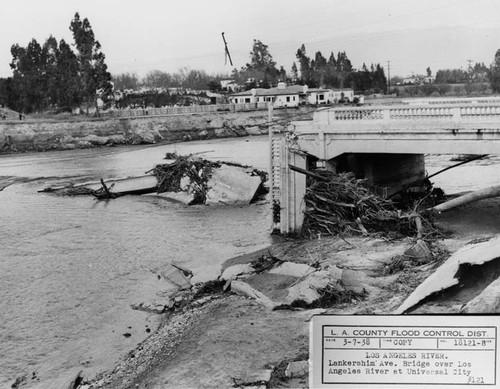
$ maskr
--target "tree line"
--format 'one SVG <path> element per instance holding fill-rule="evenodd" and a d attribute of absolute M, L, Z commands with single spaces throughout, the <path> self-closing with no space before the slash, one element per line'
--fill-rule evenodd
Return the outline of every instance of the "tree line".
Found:
<path fill-rule="evenodd" d="M 360 71 L 355 69 L 344 50 L 335 55 L 332 51 L 327 59 L 319 50 L 311 57 L 307 55 L 306 47 L 303 43 L 297 50 L 295 55 L 296 59 L 291 66 L 291 73 L 287 74 L 282 65 L 278 70 L 267 45 L 258 40 L 254 40 L 249 63 L 239 69 L 234 69 L 230 77 L 240 84 L 245 84 L 247 88 L 259 87 L 266 88 L 276 84 L 280 81 L 302 85 L 306 84 L 310 87 L 339 88 L 352 88 L 356 90 L 382 92 L 386 90 L 387 81 L 384 70 L 379 64 L 373 64 L 368 68 L 364 63 Z"/>
<path fill-rule="evenodd" d="M 51 110 L 58 111 L 71 111 L 72 108 L 85 106 L 88 112 L 89 106 L 94 106 L 98 112 L 98 98 L 105 102 L 112 97 L 113 87 L 110 74 L 105 63 L 105 56 L 87 18 L 81 19 L 77 12 L 69 25 L 73 37 L 75 50 L 63 38 L 59 42 L 51 35 L 42 45 L 33 38 L 25 48 L 17 44 L 11 46 L 12 61 L 10 65 L 13 72 L 12 77 L 0 79 L 0 98 L 2 103 L 15 110 L 26 113 L 39 112 Z"/>
<path fill-rule="evenodd" d="M 378 64 L 367 67 L 364 63 L 361 70 L 355 70 L 345 52 L 340 52 L 336 55 L 332 52 L 327 60 L 319 50 L 312 59 L 307 56 L 304 43 L 296 52 L 297 62 L 293 62 L 290 75 L 287 73 L 283 66 L 277 67 L 267 45 L 258 40 L 254 40 L 250 56 L 250 62 L 238 69 L 234 68 L 230 75 L 226 74 L 208 75 L 205 71 L 182 69 L 176 73 L 171 74 L 157 70 L 150 71 L 141 79 L 134 73 L 123 73 L 112 77 L 116 89 L 121 90 L 156 89 L 181 88 L 188 89 L 208 89 L 212 91 L 220 91 L 220 81 L 229 78 L 248 89 L 257 87 L 268 88 L 280 82 L 294 83 L 302 85 L 306 84 L 311 87 L 348 88 L 366 91 L 366 90 L 385 91 L 387 81 L 385 76 L 384 69 Z"/>

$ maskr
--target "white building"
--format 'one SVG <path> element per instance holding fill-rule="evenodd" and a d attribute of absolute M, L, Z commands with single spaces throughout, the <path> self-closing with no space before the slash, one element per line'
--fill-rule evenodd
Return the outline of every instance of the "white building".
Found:
<path fill-rule="evenodd" d="M 236 91 L 241 90 L 242 87 L 239 85 L 233 80 L 221 80 L 220 83 L 222 89 L 233 92 L 238 92 Z"/>
<path fill-rule="evenodd" d="M 334 102 L 337 102 L 343 100 L 349 102 L 353 102 L 354 98 L 354 90 L 352 89 L 344 88 L 338 89 L 332 89 L 332 98 Z"/>
<path fill-rule="evenodd" d="M 353 102 L 354 98 L 354 91 L 351 89 L 310 89 L 307 91 L 308 99 L 308 103 L 317 105 L 338 103 L 340 101 Z"/>
<path fill-rule="evenodd" d="M 280 83 L 278 87 L 266 89 L 262 88 L 257 88 L 233 94 L 230 97 L 231 102 L 235 104 L 251 103 L 270 102 L 274 103 L 274 107 L 297 107 L 305 97 L 305 90 L 307 90 L 307 86 L 291 86 L 287 87 L 284 83 Z"/>
<path fill-rule="evenodd" d="M 288 86 L 284 83 L 279 83 L 277 87 L 267 89 L 257 88 L 233 94 L 230 97 L 231 102 L 235 104 L 269 102 L 273 102 L 275 107 L 296 107 L 302 104 L 320 105 L 323 104 L 332 104 L 341 100 L 345 100 L 352 102 L 354 98 L 354 91 L 351 89 L 331 89 L 313 88 L 309 89 L 307 85 L 298 85 Z"/>

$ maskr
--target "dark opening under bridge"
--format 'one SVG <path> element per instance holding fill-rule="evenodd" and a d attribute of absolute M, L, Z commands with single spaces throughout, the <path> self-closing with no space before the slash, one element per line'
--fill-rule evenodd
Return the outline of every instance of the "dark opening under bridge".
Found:
<path fill-rule="evenodd" d="M 366 178 L 369 184 L 386 189 L 389 193 L 398 189 L 406 183 L 425 176 L 424 154 L 500 154 L 500 98 L 485 99 L 435 100 L 421 101 L 417 104 L 408 104 L 331 108 L 320 109 L 315 112 L 312 121 L 293 122 L 288 131 L 281 133 L 270 133 L 270 174 L 273 206 L 276 214 L 279 207 L 279 228 L 282 233 L 298 232 L 302 226 L 304 204 L 303 199 L 306 188 L 306 176 L 290 169 L 289 164 L 307 170 L 313 161 L 323 167 L 354 171 L 357 176 Z"/>

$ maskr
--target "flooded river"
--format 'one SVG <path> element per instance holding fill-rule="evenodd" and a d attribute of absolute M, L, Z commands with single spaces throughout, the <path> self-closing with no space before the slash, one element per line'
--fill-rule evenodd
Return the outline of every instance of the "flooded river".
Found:
<path fill-rule="evenodd" d="M 268 170 L 268 150 L 267 137 L 250 138 L 197 142 L 149 147 L 132 147 L 24 154 L 0 157 L 0 176 L 15 176 L 28 178 L 33 181 L 8 187 L 0 193 L 0 387 L 9 387 L 17 376 L 27 374 L 29 384 L 56 377 L 64 372 L 84 370 L 86 376 L 111 367 L 121 357 L 147 336 L 147 329 L 154 329 L 158 317 L 133 310 L 129 307 L 161 287 L 152 270 L 172 261 L 180 262 L 195 272 L 195 281 L 214 279 L 219 273 L 220 265 L 228 258 L 260 249 L 270 244 L 270 214 L 267 203 L 242 207 L 189 207 L 148 196 L 127 196 L 108 202 L 95 200 L 91 197 L 61 197 L 37 191 L 49 185 L 70 182 L 140 175 L 162 161 L 166 152 L 190 153 L 207 152 L 204 157 L 217 160 L 234 161 Z M 488 161 L 479 161 L 437 177 L 432 181 L 449 193 L 480 188 L 499 183 L 500 164 L 498 158 Z M 431 156 L 427 162 L 428 173 L 432 173 L 444 166 L 450 165 L 449 156 Z"/>
<path fill-rule="evenodd" d="M 155 327 L 155 316 L 132 310 L 129 304 L 138 303 L 151 290 L 162 288 L 151 270 L 172 261 L 180 262 L 195 272 L 195 282 L 217 278 L 221 264 L 229 258 L 267 246 L 270 242 L 270 218 L 267 204 L 256 204 L 245 207 L 216 207 L 200 206 L 188 207 L 149 196 L 127 196 L 108 202 L 94 200 L 91 196 L 63 197 L 36 192 L 46 186 L 71 181 L 140 175 L 162 161 L 166 151 L 183 154 L 207 151 L 205 158 L 245 163 L 267 170 L 268 158 L 267 137 L 253 137 L 244 139 L 198 142 L 142 148 L 119 148 L 24 154 L 0 157 L 0 175 L 25 177 L 38 180 L 8 187 L 0 192 L 0 386 L 5 387 L 21 374 L 28 374 L 30 383 L 34 371 L 41 381 L 74 369 L 92 373 L 109 367 L 147 335 L 146 329 Z M 132 334 L 129 338 L 123 337 L 124 332 Z"/>

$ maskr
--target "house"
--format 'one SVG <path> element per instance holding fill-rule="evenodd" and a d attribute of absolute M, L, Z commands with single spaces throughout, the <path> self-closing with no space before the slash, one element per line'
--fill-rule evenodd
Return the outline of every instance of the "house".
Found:
<path fill-rule="evenodd" d="M 236 92 L 242 89 L 243 88 L 239 85 L 233 80 L 222 80 L 220 81 L 221 89 L 233 92 Z"/>
<path fill-rule="evenodd" d="M 316 105 L 325 104 L 329 104 L 333 101 L 332 98 L 331 90 L 327 89 L 315 88 L 309 89 L 309 87 L 306 91 L 307 101 L 308 104 Z"/>
<path fill-rule="evenodd" d="M 230 97 L 231 102 L 235 104 L 253 103 L 270 102 L 274 103 L 274 107 L 297 107 L 306 97 L 307 86 L 300 86 L 296 85 L 287 87 L 285 83 L 279 83 L 278 87 L 266 89 L 262 88 L 257 88 L 233 94 Z"/>
<path fill-rule="evenodd" d="M 306 85 L 296 85 L 288 86 L 284 83 L 278 83 L 277 87 L 268 89 L 256 88 L 246 91 L 233 94 L 230 97 L 232 103 L 236 104 L 251 103 L 270 102 L 274 103 L 274 107 L 296 107 L 303 104 L 308 104 L 315 105 L 336 103 L 341 100 L 347 100 L 352 102 L 354 98 L 354 91 L 351 89 L 332 89 L 310 88 Z"/>
<path fill-rule="evenodd" d="M 307 90 L 308 99 L 308 103 L 313 105 L 330 104 L 336 103 L 342 101 L 353 102 L 354 98 L 354 90 L 345 88 L 339 89 L 314 89 L 316 88 Z"/>
<path fill-rule="evenodd" d="M 354 91 L 353 89 L 345 88 L 339 88 L 335 89 L 332 89 L 332 96 L 333 102 L 338 102 L 344 100 L 342 101 L 353 102 L 354 100 Z"/>
<path fill-rule="evenodd" d="M 418 85 L 434 83 L 436 77 L 432 76 L 417 75 L 413 75 L 403 79 L 403 85 Z"/>

